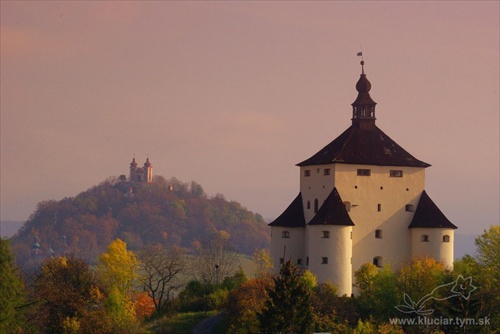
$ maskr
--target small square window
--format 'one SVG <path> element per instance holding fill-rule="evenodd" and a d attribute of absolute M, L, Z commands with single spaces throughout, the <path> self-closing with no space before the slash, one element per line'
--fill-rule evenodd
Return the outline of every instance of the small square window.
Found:
<path fill-rule="evenodd" d="M 297 265 L 300 265 L 298 266 L 302 265 L 302 259 L 297 259 Z"/>
<path fill-rule="evenodd" d="M 322 231 L 322 238 L 330 238 L 330 232 L 328 231 Z"/>
<path fill-rule="evenodd" d="M 325 168 L 324 171 L 324 175 L 327 176 L 331 174 L 331 169 L 329 168 Z"/>
<path fill-rule="evenodd" d="M 403 171 L 401 170 L 390 170 L 390 177 L 403 177 Z"/>
<path fill-rule="evenodd" d="M 284 259 L 282 258 L 280 258 L 279 261 L 280 264 L 283 264 L 284 263 Z"/>
<path fill-rule="evenodd" d="M 429 242 L 429 236 L 424 234 L 424 235 L 421 236 L 421 242 Z"/>
<path fill-rule="evenodd" d="M 282 234 L 282 238 L 290 238 L 290 232 L 288 231 L 283 231 Z"/>
<path fill-rule="evenodd" d="M 450 242 L 450 236 L 448 235 L 444 235 L 443 238 L 443 242 Z"/>
<path fill-rule="evenodd" d="M 357 175 L 360 176 L 370 176 L 371 174 L 371 170 L 369 169 L 357 169 Z"/>
<path fill-rule="evenodd" d="M 309 170 L 304 170 L 304 176 L 306 177 L 310 177 L 311 173 L 311 171 Z"/>
<path fill-rule="evenodd" d="M 415 211 L 414 207 L 415 206 L 411 204 L 407 204 L 405 207 L 405 210 L 408 212 L 413 212 Z"/>
<path fill-rule="evenodd" d="M 380 239 L 382 239 L 382 230 L 378 229 L 375 231 L 375 238 Z"/>
<path fill-rule="evenodd" d="M 320 263 L 324 264 L 328 264 L 328 257 L 322 257 L 322 262 Z"/>

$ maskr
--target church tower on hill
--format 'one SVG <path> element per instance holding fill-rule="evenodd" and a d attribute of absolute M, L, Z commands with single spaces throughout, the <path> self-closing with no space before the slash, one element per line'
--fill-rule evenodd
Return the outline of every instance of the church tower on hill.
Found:
<path fill-rule="evenodd" d="M 136 163 L 135 156 L 130 164 L 130 171 L 129 180 L 130 182 L 151 183 L 152 181 L 153 176 L 152 171 L 152 165 L 149 160 L 149 158 L 147 158 L 146 162 L 145 162 L 143 167 L 138 167 L 138 163 L 137 162 Z"/>
<path fill-rule="evenodd" d="M 371 85 L 364 72 L 364 64 L 362 60 L 362 73 L 356 85 L 358 96 L 352 104 L 352 124 L 340 135 L 311 157 L 297 164 L 300 169 L 300 190 L 298 195 L 279 217 L 269 224 L 271 228 L 271 255 L 276 269 L 285 261 L 291 259 L 302 269 L 308 269 L 317 276 L 318 282 L 330 281 L 338 286 L 339 295 L 351 295 L 353 290 L 353 274 L 362 264 L 371 263 L 379 267 L 388 264 L 397 267 L 414 257 L 429 256 L 452 268 L 454 255 L 454 231 L 457 227 L 448 220 L 425 191 L 425 169 L 431 165 L 414 157 L 376 126 L 376 104 L 370 96 Z"/>

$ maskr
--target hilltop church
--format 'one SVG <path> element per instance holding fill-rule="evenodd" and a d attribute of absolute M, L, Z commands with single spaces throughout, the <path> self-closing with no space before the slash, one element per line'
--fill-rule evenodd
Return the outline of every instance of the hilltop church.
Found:
<path fill-rule="evenodd" d="M 276 269 L 283 261 L 292 260 L 303 270 L 308 269 L 315 275 L 319 283 L 330 281 L 338 286 L 338 294 L 351 296 L 353 289 L 353 274 L 362 264 L 371 263 L 379 267 L 389 263 L 394 267 L 409 261 L 412 257 L 429 256 L 452 268 L 454 256 L 454 231 L 457 227 L 448 220 L 425 191 L 425 169 L 431 165 L 414 157 L 376 126 L 376 104 L 369 94 L 371 85 L 364 72 L 364 64 L 362 60 L 362 73 L 356 85 L 358 96 L 352 104 L 352 125 L 335 139 L 309 158 L 297 164 L 300 168 L 300 190 L 298 195 L 279 217 L 269 224 L 271 228 L 271 255 Z"/>

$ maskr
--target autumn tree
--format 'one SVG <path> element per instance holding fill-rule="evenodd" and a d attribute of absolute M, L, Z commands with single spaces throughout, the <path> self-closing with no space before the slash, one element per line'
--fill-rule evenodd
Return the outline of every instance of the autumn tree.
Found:
<path fill-rule="evenodd" d="M 133 289 L 138 278 L 137 271 L 139 267 L 139 262 L 136 256 L 133 252 L 127 250 L 126 245 L 122 240 L 117 239 L 108 246 L 108 252 L 99 256 L 99 261 L 97 269 L 98 274 L 103 283 L 106 288 L 108 294 L 104 302 L 106 312 L 112 320 L 114 330 L 119 332 L 128 333 L 140 332 L 140 327 L 135 312 L 135 306 L 133 300 Z"/>
<path fill-rule="evenodd" d="M 24 316 L 25 294 L 24 285 L 19 274 L 18 270 L 14 267 L 13 260 L 8 241 L 7 241 L 0 237 L 0 333 L 11 333 L 20 332 L 24 324 Z"/>
<path fill-rule="evenodd" d="M 142 282 L 143 289 L 152 300 L 156 311 L 160 311 L 169 302 L 172 292 L 178 290 L 183 284 L 179 277 L 185 273 L 186 265 L 186 260 L 184 255 L 180 248 L 175 247 L 165 251 L 162 246 L 156 246 L 151 246 L 143 250 L 140 254 L 140 258 L 141 262 L 140 267 L 143 273 Z"/>
<path fill-rule="evenodd" d="M 273 267 L 272 259 L 269 252 L 265 249 L 258 249 L 254 251 L 252 259 L 255 265 L 255 277 L 260 278 L 270 275 L 270 272 Z"/>
<path fill-rule="evenodd" d="M 273 278 L 273 286 L 265 290 L 268 297 L 264 304 L 262 311 L 258 313 L 258 317 L 261 331 L 265 333 L 284 333 L 295 332 L 304 333 L 309 332 L 312 328 L 313 317 L 311 303 L 311 290 L 307 288 L 307 283 L 301 279 L 298 268 L 289 260 L 283 264 L 279 276 Z"/>
<path fill-rule="evenodd" d="M 242 284 L 241 286 L 230 292 L 226 306 L 226 310 L 229 320 L 229 326 L 228 333 L 258 333 L 260 326 L 259 320 L 257 314 L 262 311 L 266 298 L 266 289 L 273 283 L 269 276 L 268 278 L 258 278 L 252 279 Z"/>
<path fill-rule="evenodd" d="M 95 275 L 87 263 L 83 260 L 72 256 L 52 258 L 46 260 L 34 279 L 34 297 L 39 306 L 36 311 L 32 323 L 43 332 L 62 333 L 71 328 L 78 328 L 81 332 L 106 333 L 111 333 L 110 323 L 103 311 L 102 304 L 103 294 Z"/>

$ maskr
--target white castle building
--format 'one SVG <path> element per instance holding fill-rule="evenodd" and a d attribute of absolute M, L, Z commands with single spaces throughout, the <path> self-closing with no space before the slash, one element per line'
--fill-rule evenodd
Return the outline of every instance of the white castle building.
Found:
<path fill-rule="evenodd" d="M 454 256 L 454 231 L 457 227 L 448 220 L 425 191 L 425 171 L 429 164 L 417 159 L 405 150 L 375 125 L 375 103 L 369 95 L 371 87 L 362 67 L 362 73 L 356 85 L 358 96 L 352 104 L 352 125 L 335 139 L 311 157 L 297 164 L 300 168 L 300 191 L 298 195 L 280 216 L 271 223 L 271 255 L 276 269 L 283 261 L 292 260 L 302 269 L 308 269 L 317 276 L 318 283 L 330 281 L 338 286 L 339 295 L 351 295 L 353 290 L 353 273 L 363 264 L 372 263 L 379 267 L 389 263 L 394 267 L 409 262 L 412 257 L 429 256 L 452 268 Z"/>

